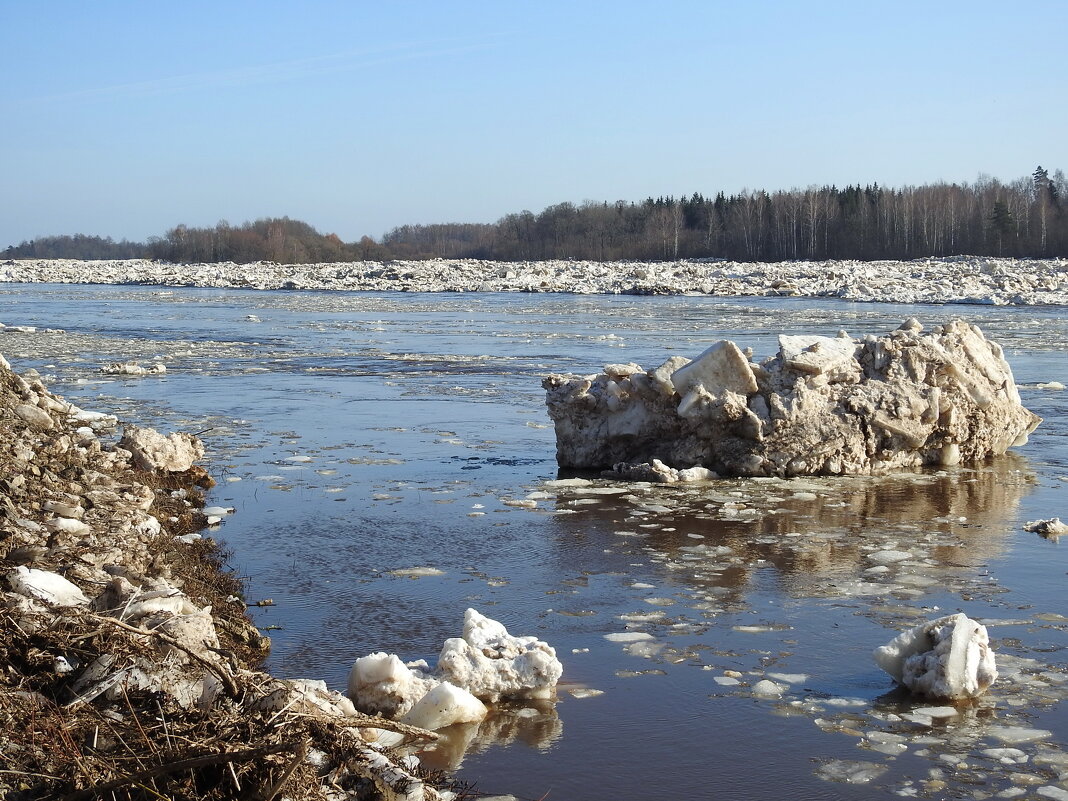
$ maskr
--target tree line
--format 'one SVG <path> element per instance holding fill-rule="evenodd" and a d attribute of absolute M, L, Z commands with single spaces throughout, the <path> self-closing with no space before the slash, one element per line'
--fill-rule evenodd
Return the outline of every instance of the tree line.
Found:
<path fill-rule="evenodd" d="M 718 258 L 746 261 L 849 259 L 906 259 L 963 254 L 1027 257 L 1068 256 L 1068 180 L 1060 169 L 1051 174 L 1040 166 L 1030 175 L 1007 184 L 983 175 L 975 183 L 939 183 L 891 188 L 870 185 L 810 187 L 785 191 L 746 190 L 733 194 L 648 198 L 643 201 L 557 203 L 537 213 L 526 211 L 506 215 L 495 223 L 456 223 L 398 226 L 377 240 L 367 236 L 347 244 L 334 234 L 322 234 L 305 222 L 283 218 L 261 219 L 235 227 L 223 221 L 208 229 L 179 225 L 143 244 L 82 235 L 47 237 L 9 247 L 0 254 L 6 258 L 149 258 L 172 262 L 268 261 L 291 263 L 402 259 L 477 258 L 509 261 L 550 259 L 651 260 Z"/>

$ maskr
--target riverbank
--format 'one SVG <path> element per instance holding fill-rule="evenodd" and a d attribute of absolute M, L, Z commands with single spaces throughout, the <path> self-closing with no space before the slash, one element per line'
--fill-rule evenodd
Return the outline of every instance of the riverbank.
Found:
<path fill-rule="evenodd" d="M 429 292 L 524 292 L 657 295 L 699 294 L 715 296 L 785 296 L 840 299 L 863 302 L 1005 305 L 1068 305 L 1068 259 L 1024 260 L 1005 258 L 959 256 L 908 261 L 847 261 L 756 263 L 717 261 L 628 262 L 558 261 L 501 262 L 477 260 L 443 260 L 335 263 L 302 265 L 211 263 L 174 265 L 147 261 L 10 260 L 0 263 L 0 282 L 38 282 L 92 284 L 135 284 L 227 288 Z"/>
<path fill-rule="evenodd" d="M 253 791 L 261 798 L 326 799 L 382 798 L 421 801 L 456 797 L 436 788 L 382 746 L 383 741 L 433 740 L 433 733 L 357 713 L 348 700 L 319 681 L 276 679 L 258 669 L 270 645 L 247 617 L 241 582 L 226 568 L 226 552 L 199 532 L 226 511 L 205 508 L 201 488 L 212 484 L 204 469 L 191 463 L 204 453 L 195 437 L 182 434 L 163 437 L 148 429 L 128 428 L 115 444 L 116 417 L 82 410 L 50 392 L 34 370 L 19 374 L 0 356 L 0 572 L 3 576 L 0 617 L 0 795 L 11 800 L 170 797 L 243 798 Z"/>

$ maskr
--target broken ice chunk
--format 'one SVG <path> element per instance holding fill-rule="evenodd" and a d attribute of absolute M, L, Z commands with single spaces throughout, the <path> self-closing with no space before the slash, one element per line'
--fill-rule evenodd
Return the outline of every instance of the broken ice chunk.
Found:
<path fill-rule="evenodd" d="M 779 335 L 779 354 L 783 364 L 799 372 L 814 374 L 846 374 L 860 371 L 859 365 L 855 360 L 856 345 L 851 339 L 801 335 Z"/>
<path fill-rule="evenodd" d="M 919 695 L 949 700 L 974 697 L 983 693 L 997 678 L 994 655 L 990 647 L 986 628 L 961 612 L 921 624 L 900 634 L 886 645 L 876 649 L 873 654 L 875 661 L 898 682 Z"/>
<path fill-rule="evenodd" d="M 24 596 L 41 600 L 63 607 L 87 605 L 89 600 L 76 585 L 54 572 L 30 568 L 20 565 L 8 574 L 8 582 L 14 592 Z"/>
<path fill-rule="evenodd" d="M 742 395 L 754 394 L 758 389 L 756 378 L 747 358 L 734 342 L 727 340 L 721 340 L 710 347 L 692 362 L 676 370 L 671 376 L 671 381 L 681 398 L 685 396 L 694 388 L 700 386 L 713 395 L 722 395 L 726 390 Z"/>
<path fill-rule="evenodd" d="M 485 705 L 471 693 L 448 682 L 442 682 L 426 693 L 401 719 L 402 723 L 434 731 L 458 723 L 477 723 L 485 718 L 488 711 Z"/>

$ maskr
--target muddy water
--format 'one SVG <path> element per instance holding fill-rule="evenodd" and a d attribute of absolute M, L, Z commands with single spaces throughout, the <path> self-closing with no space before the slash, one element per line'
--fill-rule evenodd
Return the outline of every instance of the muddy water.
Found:
<path fill-rule="evenodd" d="M 234 551 L 233 566 L 250 580 L 249 598 L 275 601 L 254 614 L 274 639 L 271 669 L 284 676 L 322 678 L 341 690 L 353 658 L 378 649 L 433 661 L 444 638 L 458 635 L 468 606 L 554 645 L 566 668 L 557 704 L 501 710 L 481 726 L 456 729 L 424 761 L 476 780 L 482 791 L 564 799 L 765 798 L 784 792 L 795 798 L 958 797 L 1044 797 L 1068 777 L 1066 546 L 1020 530 L 1024 521 L 1068 515 L 1068 391 L 1037 388 L 1038 382 L 1068 382 L 1068 311 L 1059 308 L 913 307 L 772 299 L 640 298 L 509 295 L 399 295 L 11 285 L 0 287 L 2 323 L 63 329 L 61 333 L 0 334 L 0 349 L 19 370 L 34 366 L 80 404 L 167 429 L 202 430 L 219 483 L 210 502 L 237 509 L 215 533 Z M 544 413 L 540 377 L 548 372 L 597 372 L 606 361 L 656 366 L 669 354 L 694 355 L 724 336 L 768 356 L 779 333 L 883 332 L 913 314 L 929 325 L 963 315 L 1005 346 L 1026 405 L 1046 419 L 1027 445 L 988 465 L 883 478 L 726 481 L 683 488 L 599 481 L 581 486 L 555 484 L 554 434 Z M 984 700 L 946 716 L 896 694 L 869 654 L 908 624 L 958 610 L 988 622 L 1003 676 Z M 129 358 L 166 363 L 166 375 L 114 380 L 99 373 L 101 363 Z M 755 697 L 751 687 L 764 677 L 780 685 L 779 697 Z M 413 579 L 407 569 L 425 567 L 442 573 Z"/>

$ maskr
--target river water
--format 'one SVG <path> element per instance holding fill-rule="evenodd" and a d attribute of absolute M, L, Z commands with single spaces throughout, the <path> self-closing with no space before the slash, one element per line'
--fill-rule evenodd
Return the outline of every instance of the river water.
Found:
<path fill-rule="evenodd" d="M 275 605 L 252 610 L 274 641 L 269 668 L 282 677 L 320 678 L 342 691 L 353 659 L 379 649 L 432 663 L 445 637 L 459 636 L 468 606 L 553 645 L 566 668 L 556 704 L 501 709 L 480 726 L 456 727 L 423 761 L 477 783 L 479 791 L 534 799 L 765 798 L 784 794 L 801 799 L 1044 797 L 1038 790 L 1068 779 L 1066 546 L 1021 530 L 1025 521 L 1068 515 L 1068 392 L 1036 385 L 1068 379 L 1068 310 L 1062 307 L 900 306 L 775 298 L 649 297 L 285 292 L 9 284 L 0 286 L 2 322 L 62 331 L 0 334 L 0 350 L 18 370 L 34 367 L 77 404 L 165 430 L 201 431 L 218 484 L 208 502 L 236 509 L 214 534 L 232 550 L 232 566 L 248 580 L 250 600 L 271 599 Z M 653 368 L 671 354 L 694 356 L 721 337 L 772 355 L 778 333 L 883 333 L 912 315 L 929 325 L 964 316 L 1005 347 L 1026 405 L 1045 419 L 1028 444 L 989 464 L 876 479 L 734 480 L 682 487 L 598 481 L 587 487 L 560 486 L 540 379 L 549 372 L 599 373 L 602 364 L 632 361 Z M 987 622 L 1003 676 L 983 700 L 935 718 L 894 689 L 869 655 L 907 625 L 959 610 Z M 99 373 L 102 363 L 128 359 L 166 363 L 166 375 L 119 379 Z M 755 697 L 750 687 L 766 677 L 783 687 L 782 697 Z M 907 551 L 910 557 L 878 568 L 885 550 Z M 637 632 L 648 636 L 628 642 L 605 635 Z M 440 575 L 409 576 L 415 567 L 440 570 Z"/>

